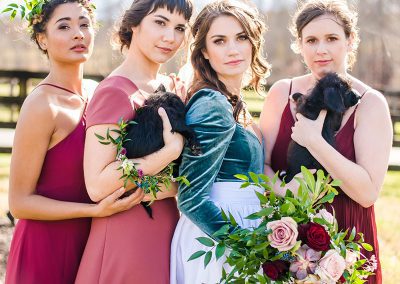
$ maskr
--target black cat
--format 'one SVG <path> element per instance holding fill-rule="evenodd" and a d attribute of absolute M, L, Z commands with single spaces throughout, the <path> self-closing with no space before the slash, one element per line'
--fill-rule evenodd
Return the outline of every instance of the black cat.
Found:
<path fill-rule="evenodd" d="M 186 125 L 185 118 L 186 113 L 184 103 L 175 93 L 167 92 L 162 84 L 156 91 L 145 100 L 144 105 L 136 110 L 136 114 L 133 120 L 137 124 L 130 124 L 127 128 L 127 134 L 125 138 L 127 141 L 122 145 L 126 150 L 126 157 L 130 159 L 142 157 L 158 151 L 164 146 L 163 135 L 163 125 L 162 120 L 158 113 L 158 109 L 161 107 L 165 109 L 172 127 L 172 132 L 177 132 L 186 138 L 186 144 L 195 156 L 201 154 L 200 147 L 196 139 L 195 133 L 191 128 Z M 149 216 L 152 218 L 152 211 L 147 202 L 142 202 Z M 178 168 L 181 158 L 173 162 L 177 165 L 174 168 L 174 176 L 178 176 Z M 133 193 L 130 191 L 125 194 L 125 196 Z"/>
<path fill-rule="evenodd" d="M 327 110 L 327 114 L 324 123 L 322 131 L 322 137 L 331 145 L 335 148 L 335 134 L 340 128 L 345 111 L 359 102 L 360 96 L 353 91 L 349 81 L 335 73 L 329 73 L 319 80 L 308 96 L 296 93 L 291 96 L 296 103 L 296 112 L 301 114 L 310 119 L 315 120 L 318 116 L 321 110 Z M 281 173 L 281 178 L 284 178 L 285 182 L 289 182 L 295 175 L 301 171 L 301 165 L 309 169 L 320 169 L 325 170 L 319 162 L 312 156 L 308 150 L 292 140 L 289 145 L 287 155 L 288 168 L 286 172 Z"/>

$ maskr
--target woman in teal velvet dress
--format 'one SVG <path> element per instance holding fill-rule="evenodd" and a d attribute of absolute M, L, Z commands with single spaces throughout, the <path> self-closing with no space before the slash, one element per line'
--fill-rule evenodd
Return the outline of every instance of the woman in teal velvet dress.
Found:
<path fill-rule="evenodd" d="M 221 209 L 232 214 L 241 227 L 254 227 L 258 223 L 244 218 L 259 209 L 259 202 L 254 190 L 260 190 L 255 188 L 240 189 L 241 182 L 233 176 L 239 173 L 247 174 L 248 172 L 263 173 L 263 153 L 262 140 L 242 102 L 240 93 L 245 72 L 251 73 L 251 84 L 258 92 L 261 79 L 268 75 L 269 67 L 261 55 L 261 35 L 264 29 L 264 24 L 259 18 L 257 11 L 241 4 L 222 1 L 209 4 L 200 13 L 192 28 L 194 39 L 191 58 L 194 71 L 194 79 L 188 94 L 187 114 L 186 119 L 187 124 L 194 129 L 201 147 L 202 155 L 194 156 L 188 147 L 185 147 L 179 173 L 187 177 L 190 182 L 190 186 L 180 184 L 178 192 L 178 206 L 182 213 L 173 238 L 171 253 L 171 283 L 217 283 L 222 276 L 223 258 L 216 262 L 211 262 L 204 270 L 203 259 L 198 259 L 188 262 L 190 255 L 205 248 L 194 238 L 212 234 L 226 224 L 221 215 Z"/>

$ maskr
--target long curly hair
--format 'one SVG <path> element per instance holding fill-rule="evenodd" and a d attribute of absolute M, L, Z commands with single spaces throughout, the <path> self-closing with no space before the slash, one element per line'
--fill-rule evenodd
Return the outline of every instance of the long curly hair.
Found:
<path fill-rule="evenodd" d="M 205 58 L 202 51 L 206 49 L 206 37 L 214 20 L 222 15 L 231 16 L 238 20 L 250 42 L 252 47 L 251 74 L 250 86 L 254 88 L 258 94 L 261 90 L 261 84 L 265 78 L 269 76 L 270 70 L 270 66 L 262 54 L 262 45 L 264 41 L 262 34 L 267 29 L 257 10 L 240 2 L 226 1 L 218 1 L 211 3 L 204 7 L 197 17 L 192 27 L 192 33 L 194 40 L 191 46 L 191 61 L 194 71 L 193 81 L 188 92 L 188 100 L 192 97 L 194 93 L 203 88 L 209 88 L 217 90 L 226 96 L 229 102 L 233 107 L 233 114 L 236 121 L 239 121 L 239 117 L 242 113 L 246 117 L 244 110 L 244 104 L 240 97 L 229 92 L 224 83 L 218 79 L 216 72 Z"/>

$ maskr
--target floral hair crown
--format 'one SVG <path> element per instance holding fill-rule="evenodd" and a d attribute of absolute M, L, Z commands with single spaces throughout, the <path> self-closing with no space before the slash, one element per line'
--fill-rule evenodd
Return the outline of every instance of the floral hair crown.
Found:
<path fill-rule="evenodd" d="M 41 21 L 42 15 L 42 9 L 44 5 L 50 2 L 50 0 L 34 0 L 30 1 L 28 0 L 24 0 L 24 4 L 11 3 L 0 13 L 10 13 L 10 19 L 14 19 L 19 13 L 22 19 L 27 20 L 31 25 Z M 89 3 L 92 9 L 97 9 L 93 3 Z M 87 1 L 90 2 L 90 0 Z"/>
<path fill-rule="evenodd" d="M 24 0 L 24 4 L 11 3 L 1 12 L 4 13 L 10 13 L 10 19 L 14 19 L 19 13 L 21 17 L 21 19 L 25 19 L 30 22 L 35 18 L 40 17 L 42 10 L 43 5 L 44 5 L 49 1 L 47 0 L 34 0 L 32 1 Z"/>

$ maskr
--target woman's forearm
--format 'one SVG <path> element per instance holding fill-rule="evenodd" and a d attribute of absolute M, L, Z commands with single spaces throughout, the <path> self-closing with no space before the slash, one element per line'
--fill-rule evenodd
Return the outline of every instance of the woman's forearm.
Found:
<path fill-rule="evenodd" d="M 136 165 L 136 169 L 141 169 L 145 175 L 150 175 L 150 176 L 158 174 L 161 171 L 170 163 L 175 160 L 180 156 L 183 148 L 178 145 L 170 144 L 165 146 L 159 150 L 142 158 L 136 159 L 131 159 Z"/>
<path fill-rule="evenodd" d="M 30 195 L 30 196 L 14 198 L 10 197 L 10 210 L 13 216 L 18 219 L 47 220 L 51 221 L 87 217 L 93 217 L 95 214 L 95 204 L 78 203 L 55 200 L 36 194 Z"/>
<path fill-rule="evenodd" d="M 352 199 L 364 207 L 368 207 L 374 204 L 374 203 L 378 197 L 380 187 L 375 186 L 368 172 L 361 166 L 349 160 L 342 155 L 322 138 L 308 147 L 308 149 L 312 156 L 316 158 L 331 176 L 332 178 L 340 180 L 342 182 L 341 189 Z"/>

